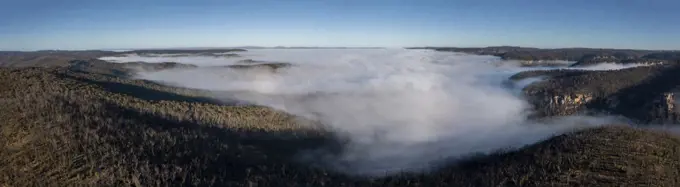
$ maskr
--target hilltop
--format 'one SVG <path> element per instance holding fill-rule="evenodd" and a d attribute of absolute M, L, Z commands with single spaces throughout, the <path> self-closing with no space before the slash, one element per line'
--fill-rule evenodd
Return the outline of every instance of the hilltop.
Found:
<path fill-rule="evenodd" d="M 656 64 L 676 64 L 680 59 L 680 51 L 645 50 L 625 49 L 610 49 L 588 48 L 566 48 L 546 49 L 526 47 L 508 46 L 496 46 L 494 47 L 472 48 L 440 47 L 433 47 L 411 48 L 412 49 L 430 49 L 438 51 L 443 51 L 458 52 L 481 55 L 488 55 L 497 56 L 504 60 L 537 61 L 557 61 L 559 60 L 576 62 L 571 66 L 584 66 L 591 65 L 603 62 L 607 62 L 625 64 L 633 63 Z"/>
<path fill-rule="evenodd" d="M 79 51 L 57 50 L 25 51 L 0 51 L 0 67 L 64 67 L 69 66 L 69 62 L 78 60 L 83 61 L 99 61 L 100 57 L 118 56 L 130 54 L 143 55 L 156 54 L 179 55 L 191 54 L 202 55 L 217 55 L 226 56 L 233 55 L 234 52 L 245 52 L 245 49 L 236 49 L 228 48 L 226 49 L 145 49 L 125 51 L 119 51 L 91 50 Z"/>

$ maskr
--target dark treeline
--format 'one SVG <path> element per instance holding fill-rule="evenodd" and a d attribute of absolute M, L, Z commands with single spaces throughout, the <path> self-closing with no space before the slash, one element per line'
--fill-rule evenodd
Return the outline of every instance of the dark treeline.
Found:
<path fill-rule="evenodd" d="M 578 62 L 574 66 L 590 65 L 603 62 L 624 63 L 676 63 L 680 58 L 680 51 L 641 50 L 627 49 L 608 49 L 586 48 L 569 48 L 547 49 L 522 47 L 508 46 L 498 46 L 496 47 L 472 48 L 436 47 L 410 48 L 411 49 L 431 49 L 439 51 L 444 51 L 459 52 L 482 55 L 490 55 L 497 56 L 503 59 L 508 60 L 541 61 L 559 60 L 574 61 Z"/>

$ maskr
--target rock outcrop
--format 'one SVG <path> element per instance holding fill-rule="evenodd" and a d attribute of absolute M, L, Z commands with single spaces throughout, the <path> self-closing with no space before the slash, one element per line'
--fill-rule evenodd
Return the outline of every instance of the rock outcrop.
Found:
<path fill-rule="evenodd" d="M 618 70 L 600 71 L 565 70 L 535 71 L 522 72 L 511 77 L 511 80 L 520 80 L 533 77 L 546 77 L 546 81 L 540 81 L 529 85 L 522 90 L 535 109 L 535 117 L 557 116 L 591 112 L 621 115 L 632 119 L 640 123 L 680 123 L 680 113 L 677 109 L 675 97 L 680 89 L 680 66 L 652 66 Z"/>

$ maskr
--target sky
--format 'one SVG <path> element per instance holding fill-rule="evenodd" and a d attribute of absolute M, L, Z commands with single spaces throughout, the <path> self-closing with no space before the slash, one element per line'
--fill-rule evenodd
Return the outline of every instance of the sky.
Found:
<path fill-rule="evenodd" d="M 475 47 L 507 45 L 549 48 L 578 47 L 652 49 L 680 49 L 679 1 L 675 0 L 440 0 L 302 0 L 295 1 L 267 0 L 143 0 L 94 1 L 90 0 L 8 0 L 0 3 L 0 50 L 85 49 L 117 49 L 140 48 L 264 46 L 288 46 L 399 47 L 432 46 Z"/>

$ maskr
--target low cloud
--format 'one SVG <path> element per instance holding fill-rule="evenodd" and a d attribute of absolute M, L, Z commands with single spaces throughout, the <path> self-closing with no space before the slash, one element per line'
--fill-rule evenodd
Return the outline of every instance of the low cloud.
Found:
<path fill-rule="evenodd" d="M 200 66 L 213 66 L 229 64 L 233 64 L 239 60 L 241 60 L 244 58 L 238 58 L 219 56 L 203 56 L 188 54 L 147 54 L 141 55 L 134 53 L 130 53 L 117 56 L 112 56 L 102 57 L 98 59 L 103 60 L 110 62 L 116 63 L 139 62 L 157 63 L 168 62 L 173 62 L 186 64 L 190 64 Z"/>
<path fill-rule="evenodd" d="M 228 97 L 284 110 L 290 113 L 320 121 L 347 141 L 340 153 L 333 153 L 317 150 L 301 153 L 303 158 L 307 156 L 322 160 L 322 164 L 342 172 L 353 174 L 378 176 L 407 171 L 421 171 L 439 167 L 442 163 L 479 153 L 489 153 L 500 149 L 515 148 L 576 129 L 585 128 L 616 122 L 614 118 L 600 117 L 565 117 L 542 123 L 526 120 L 528 104 L 517 94 L 503 86 L 504 82 L 510 75 L 526 69 L 516 66 L 496 66 L 499 58 L 422 50 L 380 49 L 271 49 L 267 50 L 252 50 L 247 53 L 255 60 L 280 61 L 293 62 L 295 66 L 276 73 L 268 71 L 241 71 L 222 68 L 201 68 L 139 73 L 139 78 L 192 88 L 231 92 Z M 193 64 L 217 64 L 217 62 L 200 58 L 182 59 L 164 59 L 164 60 L 189 61 Z M 218 99 L 227 95 L 212 95 Z"/>
<path fill-rule="evenodd" d="M 615 70 L 631 68 L 643 66 L 648 66 L 648 65 L 632 63 L 628 64 L 610 63 L 600 63 L 592 65 L 579 67 L 573 67 L 568 69 L 572 69 L 591 70 Z"/>

